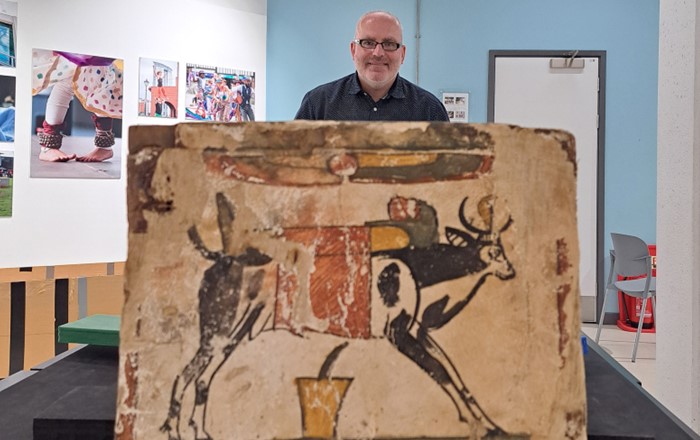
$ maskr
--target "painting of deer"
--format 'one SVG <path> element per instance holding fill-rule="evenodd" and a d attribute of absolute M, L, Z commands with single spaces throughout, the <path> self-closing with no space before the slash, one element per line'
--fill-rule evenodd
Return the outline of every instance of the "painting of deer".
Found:
<path fill-rule="evenodd" d="M 468 388 L 448 355 L 430 333 L 446 325 L 466 307 L 492 275 L 503 282 L 514 278 L 516 273 L 505 252 L 500 236 L 514 223 L 510 217 L 500 226 L 495 225 L 494 198 L 490 196 L 477 201 L 482 227 L 478 227 L 465 214 L 468 197 L 464 197 L 459 206 L 458 218 L 463 229 L 445 227 L 446 242 L 440 242 L 437 211 L 426 201 L 409 197 L 395 196 L 388 203 L 389 219 L 371 221 L 353 228 L 373 232 L 358 236 L 365 237 L 390 236 L 382 245 L 368 243 L 368 281 L 356 289 L 373 289 L 381 300 L 371 303 L 371 337 L 382 338 L 423 371 L 447 394 L 455 406 L 459 420 L 485 435 L 505 433 L 504 429 L 487 415 Z M 202 257 L 212 263 L 203 273 L 198 293 L 200 337 L 198 350 L 173 381 L 167 418 L 160 429 L 172 440 L 179 439 L 182 403 L 186 393 L 194 393 L 194 405 L 187 422 L 197 440 L 212 439 L 205 428 L 209 391 L 217 372 L 242 342 L 253 339 L 264 331 L 275 330 L 275 297 L 281 293 L 264 287 L 265 280 L 284 272 L 279 267 L 299 264 L 300 253 L 293 251 L 294 258 L 285 258 L 262 247 L 236 246 L 236 206 L 222 193 L 216 193 L 217 221 L 223 249 L 213 251 L 205 245 L 194 224 L 188 231 L 189 240 Z M 314 290 L 313 278 L 297 280 L 298 296 Z M 308 229 L 310 234 L 324 234 L 324 227 Z M 308 309 L 308 302 L 314 298 L 304 297 L 299 304 Z M 292 328 L 293 333 L 303 330 Z"/>

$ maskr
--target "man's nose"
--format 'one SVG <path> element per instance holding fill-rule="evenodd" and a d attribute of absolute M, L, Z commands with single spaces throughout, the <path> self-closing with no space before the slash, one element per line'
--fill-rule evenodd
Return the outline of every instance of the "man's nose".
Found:
<path fill-rule="evenodd" d="M 385 51 L 381 43 L 378 43 L 374 48 L 372 51 L 373 55 L 378 56 L 384 55 Z"/>

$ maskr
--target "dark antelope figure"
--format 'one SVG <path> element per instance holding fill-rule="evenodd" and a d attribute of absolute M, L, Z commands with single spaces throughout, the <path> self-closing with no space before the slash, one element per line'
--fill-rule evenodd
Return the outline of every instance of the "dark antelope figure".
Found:
<path fill-rule="evenodd" d="M 493 198 L 483 198 L 479 211 L 488 229 L 476 228 L 464 215 L 467 197 L 461 202 L 459 216 L 464 229 L 444 228 L 448 243 L 439 243 L 436 211 L 424 201 L 395 197 L 390 203 L 390 220 L 367 223 L 368 228 L 388 226 L 405 231 L 412 245 L 393 249 L 386 248 L 371 251 L 371 290 L 380 300 L 372 300 L 371 321 L 372 335 L 385 339 L 428 374 L 449 396 L 457 408 L 460 420 L 469 426 L 473 434 L 480 437 L 490 433 L 503 433 L 502 429 L 485 414 L 465 385 L 451 360 L 429 333 L 445 325 L 466 306 L 491 274 L 504 281 L 515 277 L 515 271 L 506 257 L 500 236 L 512 223 L 511 218 L 498 230 L 493 227 Z M 179 429 L 182 403 L 186 391 L 194 384 L 194 404 L 188 423 L 198 440 L 212 439 L 205 429 L 209 389 L 216 373 L 243 340 L 252 339 L 262 331 L 272 329 L 275 292 L 263 287 L 266 271 L 277 271 L 276 266 L 268 263 L 286 264 L 283 256 L 252 248 L 236 249 L 234 223 L 236 210 L 223 194 L 217 193 L 218 224 L 223 246 L 221 251 L 212 251 L 206 248 L 194 226 L 188 230 L 189 238 L 199 252 L 214 263 L 204 273 L 199 292 L 200 345 L 196 354 L 174 380 L 167 419 L 160 429 L 172 440 L 180 439 Z M 391 214 L 391 205 L 409 203 L 413 209 L 407 216 L 395 220 Z M 370 292 L 355 292 L 366 295 Z"/>
<path fill-rule="evenodd" d="M 462 311 L 475 296 L 489 276 L 493 275 L 502 280 L 515 278 L 515 270 L 506 256 L 500 236 L 512 223 L 511 217 L 499 229 L 494 229 L 493 197 L 485 197 L 479 204 L 479 212 L 488 229 L 476 228 L 464 215 L 467 197 L 460 203 L 459 218 L 465 231 L 446 227 L 445 233 L 448 243 L 440 243 L 434 239 L 429 242 L 398 249 L 373 252 L 373 273 L 377 273 L 377 283 L 381 304 L 373 304 L 372 315 L 381 315 L 384 335 L 400 352 L 409 358 L 429 375 L 450 396 L 458 411 L 460 420 L 470 425 L 475 435 L 500 434 L 505 431 L 486 415 L 467 387 L 447 354 L 430 335 L 431 331 L 441 328 Z M 416 211 L 432 210 L 431 206 L 419 201 Z"/>

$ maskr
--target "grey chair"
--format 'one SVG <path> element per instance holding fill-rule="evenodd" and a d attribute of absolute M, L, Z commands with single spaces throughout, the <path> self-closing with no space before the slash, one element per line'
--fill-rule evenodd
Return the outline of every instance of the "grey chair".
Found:
<path fill-rule="evenodd" d="M 641 239 L 635 236 L 611 233 L 613 248 L 610 252 L 611 260 L 611 266 L 605 292 L 601 314 L 598 325 L 595 341 L 599 341 L 603 320 L 608 291 L 612 289 L 621 291 L 630 296 L 642 299 L 642 315 L 639 320 L 632 355 L 632 362 L 636 362 L 636 353 L 644 319 L 643 315 L 646 310 L 647 301 L 650 297 L 652 301 L 652 316 L 656 321 L 656 279 L 652 274 L 652 262 L 647 244 Z M 617 275 L 624 277 L 634 277 L 643 276 L 642 278 L 617 280 Z"/>

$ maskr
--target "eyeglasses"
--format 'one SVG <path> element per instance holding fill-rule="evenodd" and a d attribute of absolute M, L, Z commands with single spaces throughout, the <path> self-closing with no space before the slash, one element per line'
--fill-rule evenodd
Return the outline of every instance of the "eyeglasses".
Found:
<path fill-rule="evenodd" d="M 374 50 L 377 45 L 381 45 L 384 51 L 392 52 L 398 50 L 402 45 L 401 43 L 390 41 L 378 42 L 373 40 L 365 39 L 354 40 L 354 43 L 359 44 L 362 48 L 370 50 Z"/>

